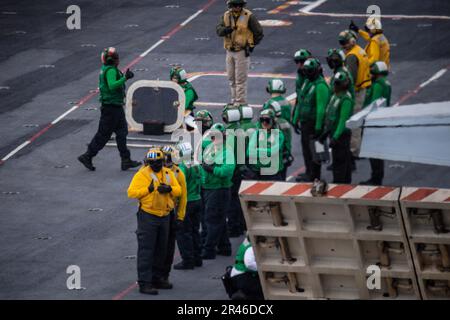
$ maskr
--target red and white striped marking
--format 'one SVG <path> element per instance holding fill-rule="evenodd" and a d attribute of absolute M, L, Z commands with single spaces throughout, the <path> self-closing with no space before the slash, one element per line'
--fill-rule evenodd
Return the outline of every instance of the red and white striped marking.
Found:
<path fill-rule="evenodd" d="M 450 189 L 426 188 L 416 188 L 406 187 L 402 188 L 401 197 L 401 201 L 420 202 L 443 203 L 450 203 Z"/>
<path fill-rule="evenodd" d="M 381 186 L 370 186 L 342 185 L 330 184 L 326 197 L 330 198 L 349 199 L 380 200 L 397 201 L 399 196 L 400 189 L 398 188 Z M 312 197 L 310 192 L 312 185 L 311 183 L 300 183 L 278 182 L 269 182 L 243 181 L 241 186 L 240 193 L 244 195 L 284 196 L 305 197 Z"/>

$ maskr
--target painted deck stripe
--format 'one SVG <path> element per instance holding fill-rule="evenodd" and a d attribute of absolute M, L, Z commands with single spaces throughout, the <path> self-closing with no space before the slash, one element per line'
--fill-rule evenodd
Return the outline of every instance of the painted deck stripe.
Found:
<path fill-rule="evenodd" d="M 2 159 L 2 164 L 6 161 L 11 157 L 21 150 L 29 144 L 32 143 L 28 140 L 26 141 L 17 147 L 8 154 L 3 158 Z"/>
<path fill-rule="evenodd" d="M 409 92 L 404 95 L 393 105 L 394 107 L 398 106 L 410 98 L 414 96 L 423 88 L 433 81 L 434 81 L 441 77 L 441 76 L 446 73 L 442 70 L 447 70 L 450 68 L 450 65 L 442 69 L 437 72 L 427 80 L 422 83 L 415 88 L 415 89 L 410 92 Z"/>
<path fill-rule="evenodd" d="M 319 0 L 315 2 L 308 5 L 301 9 L 299 10 L 304 13 L 308 13 L 315 9 L 319 6 L 326 2 L 328 0 Z"/>
<path fill-rule="evenodd" d="M 290 196 L 294 196 L 299 195 L 311 189 L 312 184 L 297 184 L 295 185 L 286 191 L 281 194 L 283 195 Z"/>
<path fill-rule="evenodd" d="M 373 200 L 377 200 L 382 198 L 394 190 L 396 189 L 392 187 L 378 187 L 363 196 L 362 199 Z"/>
<path fill-rule="evenodd" d="M 331 196 L 334 197 L 339 198 L 344 195 L 348 192 L 354 189 L 357 186 L 351 185 L 338 185 L 327 192 L 327 196 Z"/>
<path fill-rule="evenodd" d="M 258 194 L 268 188 L 273 185 L 273 182 L 257 182 L 251 186 L 243 191 L 242 194 L 250 195 L 254 195 Z"/>
<path fill-rule="evenodd" d="M 291 188 L 292 184 L 279 181 L 281 182 L 276 182 L 270 187 L 261 192 L 260 191 L 260 195 L 279 195 L 290 188 Z"/>
<path fill-rule="evenodd" d="M 403 198 L 402 200 L 405 201 L 420 201 L 437 191 L 439 189 L 426 189 L 422 188 L 413 192 L 409 195 Z"/>

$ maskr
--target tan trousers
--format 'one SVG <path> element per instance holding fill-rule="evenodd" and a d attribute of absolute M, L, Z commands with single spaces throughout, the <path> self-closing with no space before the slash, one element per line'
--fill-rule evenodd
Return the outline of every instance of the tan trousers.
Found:
<path fill-rule="evenodd" d="M 352 129 L 351 144 L 351 151 L 353 155 L 353 156 L 358 157 L 360 152 L 361 145 L 361 141 L 362 137 L 361 136 L 362 132 L 361 128 L 356 128 L 358 129 Z M 355 114 L 361 110 L 364 102 L 366 93 L 366 89 L 361 89 L 355 93 L 355 102 L 353 114 Z"/>
<path fill-rule="evenodd" d="M 227 50 L 226 59 L 226 66 L 231 92 L 231 103 L 247 104 L 247 82 L 250 59 L 249 57 L 245 57 L 245 50 L 234 52 Z"/>

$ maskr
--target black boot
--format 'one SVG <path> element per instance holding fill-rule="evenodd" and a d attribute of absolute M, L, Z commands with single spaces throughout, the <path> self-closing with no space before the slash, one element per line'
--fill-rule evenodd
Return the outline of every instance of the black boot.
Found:
<path fill-rule="evenodd" d="M 190 270 L 194 269 L 194 263 L 192 262 L 184 261 L 184 260 L 180 262 L 179 263 L 174 265 L 173 268 L 176 270 Z"/>
<path fill-rule="evenodd" d="M 143 163 L 136 161 L 132 160 L 129 158 L 127 159 L 122 159 L 121 166 L 121 168 L 123 171 L 140 166 Z"/>
<path fill-rule="evenodd" d="M 93 166 L 92 161 L 92 157 L 86 153 L 84 153 L 78 157 L 78 159 L 85 167 L 91 171 L 95 171 L 96 168 Z"/>
<path fill-rule="evenodd" d="M 157 295 L 158 293 L 158 292 L 151 284 L 147 283 L 143 284 L 139 284 L 139 292 L 144 294 Z"/>
<path fill-rule="evenodd" d="M 173 287 L 173 285 L 167 280 L 169 279 L 157 279 L 159 280 L 154 280 L 152 283 L 153 287 L 157 289 L 172 289 Z"/>
<path fill-rule="evenodd" d="M 202 260 L 199 256 L 199 258 L 195 259 L 194 263 L 195 267 L 201 267 L 203 264 Z"/>

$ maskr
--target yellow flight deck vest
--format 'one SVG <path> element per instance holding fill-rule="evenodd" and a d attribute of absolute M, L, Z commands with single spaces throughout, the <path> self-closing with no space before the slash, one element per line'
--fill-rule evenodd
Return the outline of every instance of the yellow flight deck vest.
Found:
<path fill-rule="evenodd" d="M 350 51 L 346 53 L 346 57 L 353 54 L 357 57 L 358 61 L 358 70 L 356 79 L 354 79 L 355 86 L 355 90 L 358 91 L 365 88 L 369 87 L 371 84 L 370 67 L 368 58 L 366 53 L 359 45 L 355 45 Z"/>
<path fill-rule="evenodd" d="M 231 34 L 224 37 L 224 48 L 227 50 L 231 50 L 238 51 L 242 50 L 247 46 L 254 47 L 254 41 L 253 34 L 250 30 L 248 26 L 250 17 L 252 14 L 252 12 L 244 8 L 241 13 L 241 15 L 237 18 L 236 22 L 231 10 L 228 10 L 224 15 L 224 23 L 226 27 L 231 27 L 235 29 Z"/>
<path fill-rule="evenodd" d="M 359 34 L 362 38 L 368 42 L 365 48 L 366 53 L 367 53 L 370 65 L 377 61 L 381 61 L 385 62 L 388 68 L 390 69 L 390 45 L 388 39 L 381 33 L 375 35 L 371 37 L 366 31 L 359 30 Z"/>
<path fill-rule="evenodd" d="M 374 36 L 373 35 L 372 39 L 375 43 L 376 42 L 379 48 L 379 61 L 381 61 L 385 62 L 389 69 L 390 67 L 390 46 L 388 41 L 386 37 L 382 34 L 378 34 Z M 368 47 L 370 44 L 369 42 Z"/>

